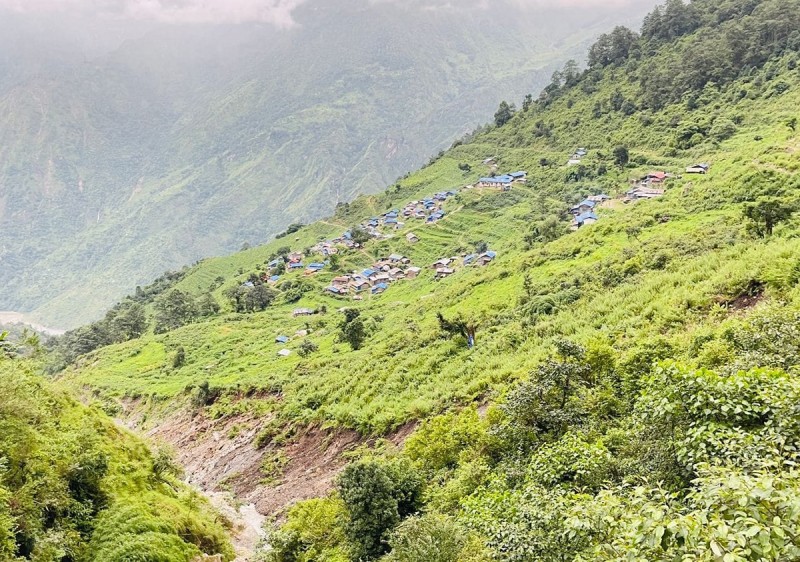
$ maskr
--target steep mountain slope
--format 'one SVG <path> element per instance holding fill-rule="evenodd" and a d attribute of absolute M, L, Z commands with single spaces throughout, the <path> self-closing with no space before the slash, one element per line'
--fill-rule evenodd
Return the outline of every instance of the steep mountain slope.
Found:
<path fill-rule="evenodd" d="M 294 13 L 299 25 L 287 31 L 260 25 L 157 28 L 104 57 L 22 73 L 18 81 L 0 90 L 0 171 L 0 226 L 3 232 L 0 309 L 24 312 L 53 327 L 74 327 L 95 317 L 112 302 L 163 270 L 268 239 L 294 221 L 309 221 L 332 211 L 337 203 L 380 189 L 486 117 L 502 96 L 519 97 L 543 84 L 554 63 L 574 55 L 610 21 L 637 19 L 637 10 L 581 11 L 564 20 L 562 10 L 535 12 L 535 18 L 519 7 L 499 5 L 491 11 L 447 9 L 429 12 L 388 3 L 307 1 Z M 486 17 L 496 10 L 508 19 L 500 35 L 486 32 Z"/>
<path fill-rule="evenodd" d="M 505 122 L 469 137 L 384 193 L 339 206 L 335 215 L 246 252 L 207 260 L 138 291 L 99 323 L 68 334 L 56 348 L 69 361 L 82 353 L 61 375 L 66 384 L 95 392 L 100 401 L 126 404 L 130 419 L 181 444 L 186 460 L 202 449 L 208 456 L 197 478 L 210 487 L 229 488 L 267 513 L 335 486 L 335 493 L 296 505 L 270 540 L 269 560 L 502 560 L 784 560 L 798 555 L 797 399 L 797 328 L 800 312 L 797 199 L 800 194 L 798 120 L 800 3 L 780 0 L 683 3 L 673 0 L 646 18 L 641 37 L 618 28 L 592 46 L 585 73 L 568 66 L 541 94 Z M 387 259 L 412 277 L 337 298 L 327 289 L 346 273 L 362 272 Z M 470 186 L 488 173 L 491 157 L 500 173 L 527 170 L 527 181 L 506 191 Z M 444 211 L 438 220 L 402 218 L 407 203 L 442 194 L 425 216 Z M 327 257 L 320 251 L 346 231 L 364 244 Z M 464 258 L 496 251 L 485 266 Z M 383 237 L 365 236 L 374 219 Z M 190 427 L 203 427 L 203 435 L 187 440 Z M 416 278 L 401 256 L 422 269 Z M 573 231 L 573 207 L 584 224 Z M 389 226 L 397 208 L 403 227 Z M 455 255 L 455 265 L 435 263 Z"/>
<path fill-rule="evenodd" d="M 4 560 L 120 561 L 143 560 L 187 561 L 205 559 L 204 555 L 220 555 L 221 559 L 230 560 L 233 556 L 226 529 L 220 525 L 206 502 L 178 480 L 179 470 L 165 453 L 152 454 L 140 440 L 115 426 L 103 412 L 81 406 L 61 390 L 52 388 L 37 374 L 41 366 L 34 362 L 8 358 L 0 346 L 0 503 L 0 556 Z"/>

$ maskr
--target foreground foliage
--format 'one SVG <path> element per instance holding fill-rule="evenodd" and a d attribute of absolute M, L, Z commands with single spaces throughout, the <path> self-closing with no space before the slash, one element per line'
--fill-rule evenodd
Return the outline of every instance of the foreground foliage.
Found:
<path fill-rule="evenodd" d="M 100 412 L 83 407 L 60 391 L 52 389 L 37 373 L 41 365 L 17 359 L 0 357 L 0 559 L 45 562 L 128 562 L 134 560 L 145 562 L 190 562 L 205 554 L 222 554 L 228 560 L 232 553 L 225 530 L 215 521 L 205 500 L 179 482 L 174 465 L 162 454 L 154 458 L 142 443 L 115 426 Z"/>

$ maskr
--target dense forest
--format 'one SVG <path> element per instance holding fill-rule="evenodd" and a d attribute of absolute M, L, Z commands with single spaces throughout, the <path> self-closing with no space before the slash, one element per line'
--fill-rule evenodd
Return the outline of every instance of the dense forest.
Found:
<path fill-rule="evenodd" d="M 178 408 L 206 422 L 254 463 L 223 474 L 217 486 L 248 497 L 266 497 L 291 472 L 313 472 L 296 448 L 322 433 L 317 446 L 323 451 L 342 436 L 360 436 L 331 466 L 326 491 L 286 500 L 259 556 L 264 562 L 387 562 L 772 561 L 800 559 L 800 428 L 798 424 L 800 292 L 800 141 L 797 130 L 800 95 L 800 2 L 793 0 L 671 0 L 648 15 L 640 32 L 617 27 L 590 48 L 585 70 L 569 61 L 539 96 L 501 103 L 493 123 L 466 135 L 415 173 L 402 177 L 382 194 L 339 205 L 331 218 L 301 227 L 269 243 L 166 275 L 116 306 L 103 320 L 50 342 L 46 368 L 66 388 L 86 393 L 123 417 L 132 403 L 153 428 Z M 375 291 L 342 295 L 329 290 L 337 278 L 403 258 L 419 266 L 419 274 Z M 370 223 L 441 193 L 440 220 L 413 222 L 375 234 Z M 473 187 L 481 176 L 527 169 L 527 181 L 504 190 Z M 574 209 L 594 207 L 594 219 L 580 225 Z M 321 265 L 320 270 L 292 270 L 292 263 Z M 327 254 L 344 237 L 352 243 Z M 437 265 L 455 256 L 453 270 Z M 494 253 L 482 266 L 471 261 Z M 644 183 L 648 198 L 634 196 Z"/>

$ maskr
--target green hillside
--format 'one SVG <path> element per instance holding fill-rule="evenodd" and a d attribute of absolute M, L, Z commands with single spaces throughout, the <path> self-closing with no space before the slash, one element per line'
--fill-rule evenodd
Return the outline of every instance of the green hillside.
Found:
<path fill-rule="evenodd" d="M 96 324 L 70 333 L 55 345 L 64 384 L 94 393 L 108 408 L 123 402 L 154 427 L 181 407 L 253 437 L 246 447 L 261 449 L 267 487 L 293 466 L 292 446 L 312 429 L 335 435 L 354 429 L 368 444 L 351 453 L 329 496 L 293 506 L 283 527 L 273 532 L 268 560 L 506 561 L 551 560 L 791 560 L 800 553 L 797 458 L 797 323 L 800 318 L 797 123 L 800 2 L 783 0 L 671 1 L 647 17 L 640 36 L 618 28 L 591 47 L 586 72 L 568 66 L 533 100 L 512 116 L 498 112 L 496 125 L 467 136 L 427 166 L 379 194 L 339 205 L 334 216 L 228 258 L 211 258 L 138 291 Z M 386 290 L 336 297 L 326 290 L 338 277 L 367 269 L 395 253 L 422 270 L 416 278 L 391 281 Z M 448 191 L 439 221 L 403 217 L 406 204 Z M 527 170 L 527 180 L 506 191 L 472 186 L 484 175 Z M 364 244 L 327 258 L 313 249 L 347 231 Z M 578 230 L 569 209 L 600 193 L 609 195 Z M 252 482 L 232 472 L 222 484 L 245 496 Z M 464 256 L 497 253 L 486 265 L 464 265 Z M 399 230 L 380 223 L 391 209 L 402 211 Z M 436 260 L 456 256 L 454 272 L 434 271 Z M 302 253 L 303 267 L 287 272 L 289 252 Z M 417 422 L 423 422 L 400 448 L 398 435 Z M 364 234 L 372 217 L 378 218 L 378 239 Z M 327 262 L 321 272 L 305 274 L 308 264 Z M 708 173 L 689 173 L 687 167 L 708 163 Z"/>
<path fill-rule="evenodd" d="M 111 53 L 84 61 L 85 54 L 70 51 L 38 66 L 35 45 L 19 56 L 35 63 L 11 65 L 0 87 L 0 228 L 4 232 L 0 256 L 0 309 L 25 313 L 39 323 L 57 328 L 72 328 L 95 319 L 115 301 L 164 270 L 268 240 L 292 222 L 309 222 L 332 212 L 337 203 L 377 191 L 483 120 L 502 95 L 517 97 L 544 84 L 555 62 L 577 55 L 611 21 L 638 21 L 641 9 L 589 10 L 568 20 L 542 12 L 537 20 L 518 7 L 508 6 L 504 35 L 486 34 L 483 10 L 420 12 L 385 3 L 310 1 L 296 11 L 297 27 L 281 31 L 264 25 L 220 26 L 157 26 L 145 35 L 127 41 Z M 24 41 L 12 34 L 9 49 Z"/>
<path fill-rule="evenodd" d="M 102 411 L 82 406 L 61 389 L 55 388 L 41 379 L 39 362 L 10 357 L 0 341 L 0 496 L 0 558 L 5 561 L 27 560 L 48 561 L 195 561 L 206 555 L 220 555 L 223 560 L 233 559 L 233 552 L 227 537 L 228 529 L 221 525 L 204 498 L 179 481 L 180 470 L 164 450 L 153 453 L 137 438 L 113 424 Z"/>

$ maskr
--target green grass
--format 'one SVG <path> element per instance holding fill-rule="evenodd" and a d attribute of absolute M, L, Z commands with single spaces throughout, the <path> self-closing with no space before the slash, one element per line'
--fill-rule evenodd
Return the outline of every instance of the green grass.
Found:
<path fill-rule="evenodd" d="M 232 392 L 246 387 L 279 391 L 282 400 L 270 405 L 282 420 L 357 428 L 364 432 L 384 432 L 403 423 L 498 393 L 508 384 L 526 375 L 549 351 L 554 338 L 565 336 L 584 342 L 599 340 L 624 352 L 652 338 L 668 337 L 680 347 L 691 342 L 692 335 L 724 320 L 714 303 L 734 294 L 750 279 L 768 280 L 768 295 L 783 299 L 790 288 L 786 281 L 798 243 L 794 237 L 796 221 L 781 227 L 772 240 L 756 243 L 744 232 L 739 205 L 742 178 L 751 172 L 779 167 L 791 172 L 798 166 L 791 155 L 797 144 L 782 123 L 798 93 L 796 88 L 777 99 L 744 100 L 732 107 L 706 107 L 684 114 L 685 121 L 709 114 L 739 113 L 745 118 L 733 139 L 680 151 L 663 148 L 671 116 L 685 110 L 672 106 L 652 117 L 654 124 L 644 126 L 638 117 L 605 116 L 598 123 L 585 118 L 594 96 L 579 97 L 571 108 L 564 99 L 550 113 L 559 116 L 556 138 L 515 146 L 515 135 L 533 125 L 520 115 L 509 125 L 456 148 L 381 195 L 361 198 L 330 218 L 280 240 L 230 256 L 205 260 L 190 271 L 177 288 L 200 293 L 221 276 L 226 282 L 214 292 L 221 301 L 224 290 L 242 282 L 284 244 L 297 251 L 337 234 L 362 219 L 444 189 L 457 188 L 485 173 L 480 163 L 487 155 L 498 155 L 502 170 L 529 169 L 529 183 L 508 193 L 467 189 L 446 203 L 447 218 L 432 226 L 411 219 L 392 238 L 342 256 L 341 271 L 364 268 L 376 258 L 398 251 L 424 269 L 419 279 L 397 282 L 384 294 L 360 302 L 326 297 L 321 291 L 338 272 L 325 271 L 312 279 L 317 288 L 295 304 L 274 306 L 262 313 L 247 315 L 226 313 L 205 323 L 103 349 L 84 358 L 64 376 L 73 385 L 88 386 L 115 398 L 146 395 L 169 401 L 203 380 Z M 527 247 L 524 238 L 539 219 L 564 211 L 568 203 L 596 190 L 616 194 L 627 190 L 627 180 L 656 167 L 678 173 L 697 160 L 712 162 L 711 174 L 671 180 L 664 198 L 599 209 L 600 221 L 550 243 Z M 622 141 L 630 145 L 635 164 L 592 180 L 565 182 L 566 167 L 539 167 L 542 154 L 561 162 L 576 145 L 590 147 L 589 163 Z M 485 240 L 500 256 L 486 268 L 460 268 L 455 276 L 436 282 L 428 266 L 435 258 L 469 251 L 477 240 Z M 355 352 L 335 340 L 342 306 L 359 308 L 372 330 L 366 346 Z M 478 323 L 478 346 L 468 351 L 460 342 L 440 339 L 435 313 L 459 314 Z M 578 287 L 579 299 L 546 315 L 528 316 L 522 287 L 526 276 L 536 295 L 556 294 L 566 286 Z M 276 335 L 291 335 L 308 326 L 319 351 L 308 357 L 277 357 Z M 292 308 L 326 306 L 328 314 L 294 320 Z M 172 370 L 168 356 L 179 345 L 187 350 L 186 366 Z M 467 175 L 456 168 L 459 162 L 469 162 L 474 170 Z M 404 237 L 411 230 L 421 239 L 412 246 Z M 625 232 L 631 226 L 641 229 L 634 239 Z M 296 350 L 302 338 L 294 338 L 287 348 Z M 611 73 L 602 88 L 610 87 L 616 77 Z"/>

